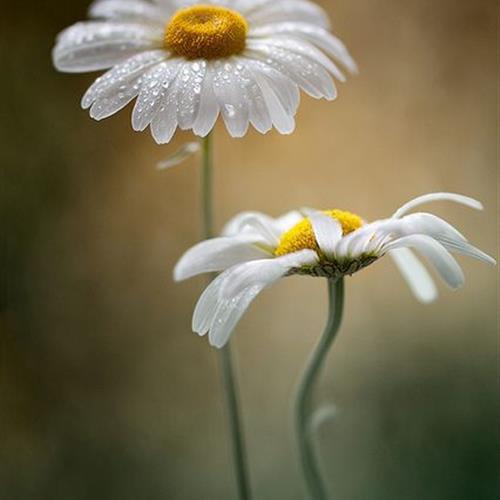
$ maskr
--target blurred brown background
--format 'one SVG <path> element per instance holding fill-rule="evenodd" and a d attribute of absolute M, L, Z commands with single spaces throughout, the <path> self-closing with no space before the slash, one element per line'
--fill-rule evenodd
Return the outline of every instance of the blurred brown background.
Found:
<path fill-rule="evenodd" d="M 56 32 L 85 16 L 87 1 L 27 1 L 5 5 L 0 23 L 2 74 L 0 215 L 1 219 L 0 398 L 0 498 L 5 500 L 222 499 L 235 498 L 215 352 L 190 331 L 191 311 L 204 283 L 200 278 L 175 286 L 169 274 L 180 253 L 198 239 L 197 171 L 195 158 L 170 171 L 158 172 L 154 165 L 191 136 L 178 134 L 172 146 L 157 147 L 148 133 L 134 134 L 129 123 L 130 108 L 98 125 L 79 108 L 79 98 L 96 75 L 61 75 L 51 69 L 50 52 Z M 321 2 L 332 14 L 334 29 L 346 42 L 362 71 L 341 87 L 338 102 L 326 103 L 303 98 L 293 136 L 250 134 L 242 140 L 231 140 L 220 125 L 216 132 L 216 213 L 218 226 L 241 209 L 258 209 L 276 215 L 295 206 L 340 207 L 373 219 L 390 214 L 399 204 L 421 193 L 440 190 L 458 191 L 481 199 L 487 208 L 482 214 L 447 203 L 428 207 L 459 226 L 478 246 L 497 257 L 498 206 L 497 137 L 497 3 L 493 0 L 358 0 Z M 321 429 L 320 440 L 325 473 L 338 500 L 455 499 L 499 499 L 498 404 L 497 269 L 460 258 L 469 282 L 456 294 L 442 287 L 440 301 L 427 307 L 416 302 L 388 258 L 348 280 L 346 320 L 327 364 L 318 397 L 337 403 L 339 416 Z M 297 500 L 305 497 L 289 427 L 289 404 L 295 380 L 324 323 L 326 290 L 323 281 L 292 278 L 261 295 L 240 324 L 233 344 L 237 353 L 255 500 Z"/>

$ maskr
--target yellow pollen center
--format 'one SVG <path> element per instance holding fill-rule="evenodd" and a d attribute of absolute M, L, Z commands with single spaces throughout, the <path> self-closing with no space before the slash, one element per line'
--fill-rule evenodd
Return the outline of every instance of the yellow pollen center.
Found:
<path fill-rule="evenodd" d="M 195 59 L 199 58 L 208 59 L 222 58 L 241 53 L 245 48 L 248 25 L 244 17 L 233 10 L 223 7 L 208 5 L 196 5 L 178 11 L 167 24 L 164 37 L 165 47 L 180 56 L 190 59 Z"/>
<path fill-rule="evenodd" d="M 320 252 L 320 250 L 313 231 L 312 225 L 309 218 L 304 218 L 293 227 L 282 235 L 278 246 L 275 251 L 275 256 L 280 256 L 302 250 L 307 249 L 311 249 Z M 349 212 L 336 209 L 323 211 L 325 214 L 337 220 L 341 225 L 344 236 L 361 227 L 363 223 L 361 218 L 357 215 Z"/>

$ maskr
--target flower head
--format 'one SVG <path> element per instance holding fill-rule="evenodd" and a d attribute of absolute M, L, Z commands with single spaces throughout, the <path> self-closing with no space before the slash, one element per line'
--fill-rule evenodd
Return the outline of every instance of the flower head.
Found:
<path fill-rule="evenodd" d="M 492 264 L 495 260 L 469 243 L 461 233 L 446 221 L 429 213 L 409 213 L 413 208 L 430 201 L 449 200 L 482 210 L 482 205 L 477 201 L 461 195 L 449 193 L 434 193 L 415 198 L 398 209 L 391 217 L 368 223 L 355 214 L 337 209 L 322 211 L 306 209 L 290 212 L 276 219 L 257 212 L 245 212 L 236 216 L 226 225 L 222 236 L 204 241 L 191 248 L 181 258 L 174 269 L 174 278 L 179 281 L 204 272 L 222 271 L 205 290 L 198 301 L 193 318 L 193 330 L 202 336 L 208 332 L 211 344 L 219 348 L 226 343 L 242 315 L 256 296 L 265 288 L 283 277 L 297 274 L 335 279 L 350 275 L 375 262 L 386 254 L 390 254 L 419 301 L 430 302 L 437 297 L 436 287 L 430 275 L 413 251 L 417 251 L 432 265 L 443 280 L 454 290 L 464 284 L 464 275 L 452 253 L 462 254 Z"/>
<path fill-rule="evenodd" d="M 344 82 L 345 77 L 332 58 L 354 73 L 357 67 L 342 43 L 328 31 L 328 21 L 322 9 L 308 0 L 203 0 L 199 3 L 191 0 L 96 0 L 90 8 L 89 16 L 95 20 L 77 23 L 59 34 L 53 53 L 53 61 L 58 70 L 66 72 L 84 72 L 111 69 L 96 80 L 83 97 L 82 105 L 96 121 L 111 116 L 136 98 L 131 125 L 139 132 L 150 126 L 153 137 L 159 143 L 168 143 L 177 129 L 190 130 L 202 137 L 210 133 L 220 113 L 231 137 L 244 136 L 250 123 L 262 134 L 274 127 L 283 134 L 292 133 L 295 125 L 294 119 L 299 103 L 299 89 L 316 98 L 335 99 L 336 91 L 333 77 Z"/>

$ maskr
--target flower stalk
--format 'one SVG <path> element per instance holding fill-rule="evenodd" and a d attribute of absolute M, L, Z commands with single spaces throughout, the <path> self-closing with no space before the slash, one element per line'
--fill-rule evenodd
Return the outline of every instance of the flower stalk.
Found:
<path fill-rule="evenodd" d="M 229 423 L 232 450 L 239 500 L 250 500 L 251 496 L 246 461 L 246 454 L 238 400 L 238 392 L 230 345 L 229 341 L 219 352 L 219 362 L 225 398 L 225 402 Z M 202 233 L 204 239 L 213 238 L 213 232 L 213 143 L 212 134 L 208 134 L 202 141 L 201 178 L 201 189 Z"/>
<path fill-rule="evenodd" d="M 300 380 L 295 401 L 295 422 L 300 461 L 311 500 L 326 500 L 328 496 L 326 487 L 322 478 L 318 458 L 315 452 L 311 426 L 313 390 L 327 354 L 338 331 L 342 320 L 344 304 L 344 285 L 343 278 L 328 280 L 329 313 L 326 326 L 318 344 L 313 352 Z"/>

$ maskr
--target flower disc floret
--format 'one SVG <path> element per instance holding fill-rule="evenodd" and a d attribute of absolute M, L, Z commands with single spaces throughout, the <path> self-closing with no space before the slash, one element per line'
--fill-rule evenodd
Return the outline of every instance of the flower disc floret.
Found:
<path fill-rule="evenodd" d="M 196 5 L 178 11 L 172 18 L 167 25 L 164 38 L 166 48 L 178 55 L 190 59 L 213 59 L 227 57 L 240 53 L 245 49 L 248 25 L 244 17 L 236 11 L 223 7 L 208 5 Z"/>
<path fill-rule="evenodd" d="M 304 218 L 281 236 L 279 244 L 275 251 L 275 256 L 280 256 L 307 249 L 315 250 L 320 254 L 320 249 L 313 230 L 311 222 L 308 218 Z M 357 215 L 350 212 L 337 209 L 333 209 L 322 212 L 339 222 L 342 228 L 343 237 L 344 236 L 360 228 L 363 223 L 361 218 Z"/>

